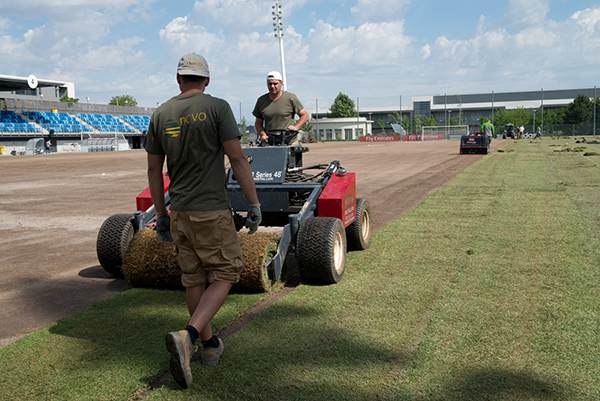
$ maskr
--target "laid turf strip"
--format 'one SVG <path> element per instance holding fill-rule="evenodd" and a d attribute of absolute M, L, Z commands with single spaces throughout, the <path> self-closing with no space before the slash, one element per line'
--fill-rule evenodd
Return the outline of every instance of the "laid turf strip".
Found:
<path fill-rule="evenodd" d="M 474 165 L 445 188 L 432 195 L 415 210 L 379 231 L 370 251 L 349 255 L 347 275 L 339 285 L 328 287 L 300 287 L 227 342 L 226 354 L 218 370 L 194 366 L 195 381 L 190 392 L 181 392 L 168 386 L 150 394 L 149 400 L 185 400 L 192 395 L 198 399 L 215 400 L 585 400 L 600 399 L 600 353 L 598 349 L 600 305 L 599 211 L 591 206 L 600 199 L 600 167 L 581 155 L 552 153 L 549 141 L 508 145 L 515 152 L 497 153 Z"/>
<path fill-rule="evenodd" d="M 339 285 L 323 287 L 300 286 L 226 340 L 225 354 L 218 369 L 193 364 L 194 383 L 188 391 L 179 391 L 173 381 L 144 395 L 149 400 L 518 400 L 600 400 L 600 207 L 600 159 L 577 152 L 555 152 L 552 145 L 573 146 L 572 141 L 546 139 L 513 143 L 473 165 L 444 188 L 429 196 L 420 206 L 379 230 L 369 251 L 350 253 L 347 260 L 347 273 Z M 0 399 L 13 400 L 45 399 L 58 400 L 125 400 L 166 370 L 168 357 L 163 348 L 163 333 L 186 322 L 182 292 L 129 290 L 112 300 L 99 304 L 84 314 L 38 332 L 0 350 Z M 232 295 L 216 320 L 220 327 L 258 299 L 256 295 Z"/>

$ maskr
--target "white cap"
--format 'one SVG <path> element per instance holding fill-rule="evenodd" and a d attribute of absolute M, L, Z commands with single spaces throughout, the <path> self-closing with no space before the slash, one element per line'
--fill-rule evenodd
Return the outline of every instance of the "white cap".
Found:
<path fill-rule="evenodd" d="M 181 57 L 178 64 L 177 70 L 177 74 L 182 75 L 192 75 L 204 77 L 210 77 L 208 64 L 205 58 L 195 53 L 189 53 Z"/>
<path fill-rule="evenodd" d="M 283 79 L 281 73 L 280 73 L 277 71 L 272 71 L 267 74 L 267 80 L 278 80 L 282 81 Z"/>

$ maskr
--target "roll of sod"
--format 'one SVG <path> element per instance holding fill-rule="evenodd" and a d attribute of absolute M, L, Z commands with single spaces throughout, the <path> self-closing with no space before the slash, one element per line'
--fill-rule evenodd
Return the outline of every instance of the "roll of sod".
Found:
<path fill-rule="evenodd" d="M 123 269 L 131 286 L 136 287 L 163 288 L 181 288 L 181 272 L 176 261 L 175 244 L 160 241 L 155 231 L 150 229 L 144 229 L 135 234 L 126 253 Z M 268 265 L 272 257 L 276 252 L 279 236 L 274 234 L 264 233 L 258 233 L 251 235 L 240 233 L 239 235 L 244 263 L 244 267 L 241 273 L 239 282 L 234 286 L 234 290 L 240 292 L 267 292 L 271 290 L 273 284 L 268 271 Z"/>
<path fill-rule="evenodd" d="M 238 233 L 241 246 L 244 264 L 244 268 L 241 273 L 240 280 L 234 289 L 237 291 L 248 292 L 269 292 L 272 288 L 273 283 L 272 278 L 272 274 L 268 270 L 268 266 L 274 254 L 276 253 L 279 237 L 278 235 L 267 233 L 256 233 L 251 235 L 246 233 Z"/>
<path fill-rule="evenodd" d="M 124 272 L 131 286 L 136 287 L 165 288 L 181 288 L 181 272 L 176 262 L 175 253 L 175 246 L 173 243 L 160 241 L 156 231 L 149 229 L 145 229 L 136 233 L 131 242 L 125 257 L 125 261 L 123 267 Z"/>

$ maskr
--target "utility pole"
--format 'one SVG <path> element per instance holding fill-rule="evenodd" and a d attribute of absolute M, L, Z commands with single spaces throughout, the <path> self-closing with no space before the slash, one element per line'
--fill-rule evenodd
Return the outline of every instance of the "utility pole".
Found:
<path fill-rule="evenodd" d="M 320 132 L 319 127 L 319 113 L 318 98 L 315 98 L 316 110 L 316 136 L 317 140 L 321 140 Z"/>
<path fill-rule="evenodd" d="M 541 128 L 541 133 L 543 136 L 544 132 L 544 90 L 545 89 L 541 88 Z"/>
<path fill-rule="evenodd" d="M 359 97 L 356 98 L 357 104 L 357 136 L 360 136 L 358 135 L 358 131 L 360 128 L 360 116 Z M 366 132 L 363 132 L 363 135 L 366 135 Z"/>
<path fill-rule="evenodd" d="M 462 95 L 459 94 L 459 125 L 462 125 Z"/>
<path fill-rule="evenodd" d="M 596 107 L 597 101 L 596 86 L 594 86 L 594 99 L 593 118 L 593 134 L 595 137 L 596 133 Z"/>
<path fill-rule="evenodd" d="M 492 124 L 494 124 L 495 115 L 494 104 L 494 92 L 493 90 L 491 94 L 492 112 Z"/>
<path fill-rule="evenodd" d="M 444 94 L 444 109 L 445 113 L 444 118 L 444 124 L 446 127 L 446 137 L 448 137 L 448 118 L 447 107 L 447 96 L 445 92 Z M 422 138 L 424 141 L 424 134 L 422 134 Z"/>
<path fill-rule="evenodd" d="M 278 39 L 280 55 L 281 71 L 283 79 L 283 89 L 286 90 L 288 86 L 287 83 L 285 65 L 284 49 L 283 44 L 283 13 L 282 9 L 281 0 L 275 0 L 275 3 L 272 7 L 272 13 L 274 32 L 274 36 Z"/>

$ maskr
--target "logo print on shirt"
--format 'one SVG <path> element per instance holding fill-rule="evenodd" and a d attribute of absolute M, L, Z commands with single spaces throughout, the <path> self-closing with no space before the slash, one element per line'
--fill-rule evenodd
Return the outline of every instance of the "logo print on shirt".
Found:
<path fill-rule="evenodd" d="M 176 122 L 172 121 L 167 121 L 167 122 L 163 131 L 163 135 L 165 135 L 169 137 L 170 138 L 177 138 L 181 132 L 181 128 Z"/>

